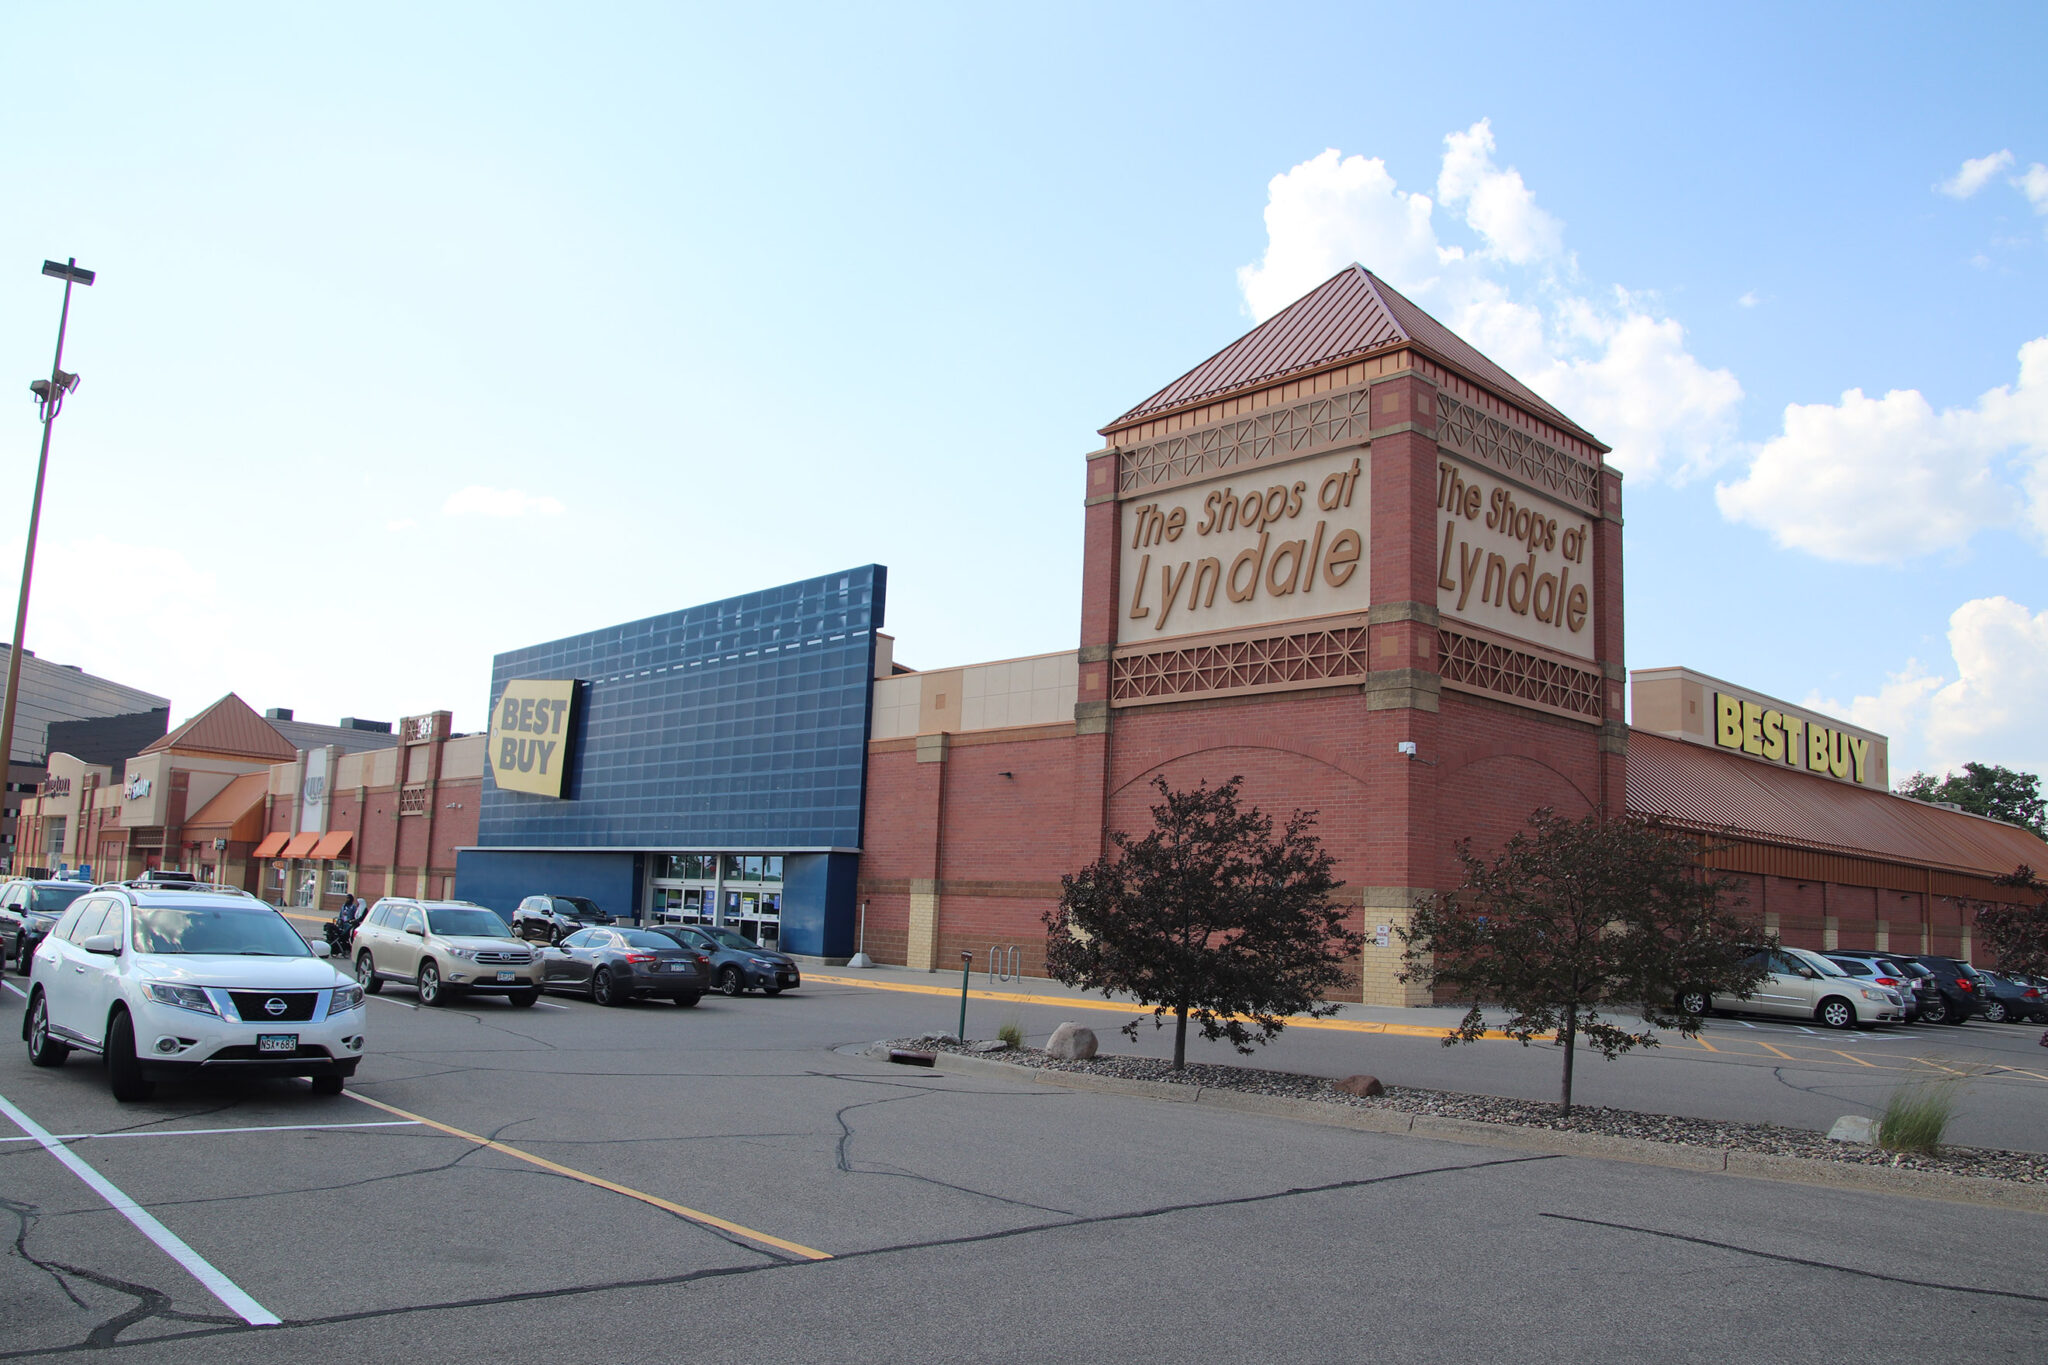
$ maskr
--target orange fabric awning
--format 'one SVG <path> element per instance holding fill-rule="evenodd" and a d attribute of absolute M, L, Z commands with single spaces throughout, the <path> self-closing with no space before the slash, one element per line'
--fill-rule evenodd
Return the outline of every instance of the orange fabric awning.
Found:
<path fill-rule="evenodd" d="M 280 831 L 267 834 L 254 850 L 251 856 L 256 859 L 266 859 L 279 856 L 291 836 L 288 832 Z"/>
<path fill-rule="evenodd" d="M 284 848 L 279 856 L 289 859 L 307 858 L 321 837 L 318 831 L 306 831 L 293 836 Z"/>
<path fill-rule="evenodd" d="M 320 838 L 310 855 L 312 858 L 326 860 L 338 859 L 344 855 L 352 838 L 352 831 L 331 831 Z"/>

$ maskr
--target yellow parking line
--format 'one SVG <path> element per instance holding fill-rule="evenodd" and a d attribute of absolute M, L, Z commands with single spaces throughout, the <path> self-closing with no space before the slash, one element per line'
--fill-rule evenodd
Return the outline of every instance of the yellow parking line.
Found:
<path fill-rule="evenodd" d="M 1833 1049 L 1828 1049 L 1852 1062 L 1870 1069 L 1876 1069 L 1873 1064 L 1846 1052 Z"/>
<path fill-rule="evenodd" d="M 1765 1049 L 1785 1060 L 1795 1060 L 1791 1055 L 1768 1043 L 1761 1040 L 1752 1040 Z"/>
<path fill-rule="evenodd" d="M 1715 1053 L 1719 1053 L 1720 1049 L 1715 1047 L 1702 1036 L 1695 1035 L 1690 1041 L 1710 1052 Z"/>
<path fill-rule="evenodd" d="M 1289 1028 L 1319 1029 L 1398 1036 L 1443 1038 L 1447 1028 L 1371 1021 L 1323 1019 L 1290 1016 L 1285 1020 Z M 967 992 L 971 999 L 1134 1014 L 1146 1013 L 1146 1009 L 1135 1004 L 1074 998 L 974 990 Z M 810 973 L 803 978 L 808 982 L 853 986 L 862 988 L 958 998 L 961 992 L 956 988 L 867 980 Z M 1511 1035 L 1490 1029 L 1483 1035 L 1489 1039 L 1508 1039 Z M 1551 1035 L 1535 1035 L 1535 1041 L 1551 1041 Z"/>
<path fill-rule="evenodd" d="M 549 1171 L 644 1203 L 694 1222 L 716 1228 L 746 1239 L 773 1247 L 812 1261 L 833 1260 L 832 1254 L 767 1234 L 708 1213 L 702 1212 L 535 1155 L 509 1145 L 401 1109 L 348 1089 L 345 1094 L 356 1101 L 515 1158 Z"/>

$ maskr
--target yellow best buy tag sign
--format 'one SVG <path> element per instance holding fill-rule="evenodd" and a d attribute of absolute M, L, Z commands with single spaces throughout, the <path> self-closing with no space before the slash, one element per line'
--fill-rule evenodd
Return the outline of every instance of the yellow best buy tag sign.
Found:
<path fill-rule="evenodd" d="M 561 798 L 567 775 L 567 755 L 577 689 L 575 679 L 530 679 L 509 681 L 493 708 L 488 747 L 489 765 L 499 788 Z"/>

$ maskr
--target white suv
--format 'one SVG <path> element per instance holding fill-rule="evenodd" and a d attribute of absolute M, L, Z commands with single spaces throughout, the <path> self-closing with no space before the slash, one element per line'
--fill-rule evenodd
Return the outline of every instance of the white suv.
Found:
<path fill-rule="evenodd" d="M 113 1096 L 122 1102 L 150 1098 L 157 1081 L 204 1073 L 310 1077 L 316 1094 L 338 1094 L 362 1057 L 366 1022 L 362 989 L 328 962 L 326 945 L 309 945 L 275 908 L 230 888 L 127 885 L 101 885 L 73 903 L 32 955 L 22 1033 L 35 1066 L 59 1066 L 74 1048 L 103 1055 Z"/>

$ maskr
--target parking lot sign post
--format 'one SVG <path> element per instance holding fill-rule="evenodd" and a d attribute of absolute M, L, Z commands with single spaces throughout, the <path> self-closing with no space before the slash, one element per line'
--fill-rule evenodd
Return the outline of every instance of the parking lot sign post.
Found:
<path fill-rule="evenodd" d="M 965 1022 L 969 984 L 973 956 L 970 951 L 961 951 L 963 967 L 962 988 L 958 1030 L 956 1035 L 964 1044 L 965 1040 Z"/>

